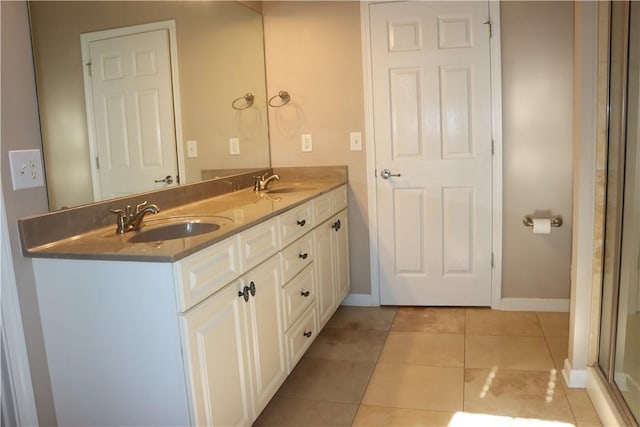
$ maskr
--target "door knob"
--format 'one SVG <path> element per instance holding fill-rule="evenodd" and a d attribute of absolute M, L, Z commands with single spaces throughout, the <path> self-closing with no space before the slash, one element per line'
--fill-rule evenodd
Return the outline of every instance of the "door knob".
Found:
<path fill-rule="evenodd" d="M 156 183 L 161 183 L 172 184 L 173 182 L 173 178 L 171 175 L 167 175 L 164 179 L 158 180 L 153 181 Z"/>
<path fill-rule="evenodd" d="M 399 177 L 402 175 L 398 173 L 397 174 L 393 174 L 389 169 L 384 169 L 380 172 L 380 176 L 384 179 L 388 179 L 391 177 Z"/>

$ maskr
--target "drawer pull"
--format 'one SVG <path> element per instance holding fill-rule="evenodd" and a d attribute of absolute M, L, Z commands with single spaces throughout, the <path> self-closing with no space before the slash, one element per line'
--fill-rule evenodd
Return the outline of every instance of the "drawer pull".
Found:
<path fill-rule="evenodd" d="M 299 253 L 299 258 L 303 260 L 306 260 L 308 256 L 308 253 L 301 253 L 300 255 Z"/>
<path fill-rule="evenodd" d="M 238 294 L 239 297 L 243 297 L 246 303 L 249 299 L 249 287 L 245 286 L 242 291 L 239 291 Z"/>
<path fill-rule="evenodd" d="M 303 332 L 303 335 L 308 338 L 312 336 L 312 331 L 307 331 Z"/>
<path fill-rule="evenodd" d="M 310 295 L 310 291 L 301 291 L 301 296 L 306 297 L 308 297 Z"/>
<path fill-rule="evenodd" d="M 249 291 L 251 295 L 251 296 L 255 296 L 256 292 L 256 287 L 254 282 L 252 281 L 249 286 Z"/>
<path fill-rule="evenodd" d="M 297 225 L 302 226 L 300 227 L 304 227 L 306 223 L 306 220 L 302 219 L 297 221 Z"/>
<path fill-rule="evenodd" d="M 337 231 L 341 228 L 341 224 L 340 220 L 338 220 L 330 227 L 332 228 L 336 231 Z"/>

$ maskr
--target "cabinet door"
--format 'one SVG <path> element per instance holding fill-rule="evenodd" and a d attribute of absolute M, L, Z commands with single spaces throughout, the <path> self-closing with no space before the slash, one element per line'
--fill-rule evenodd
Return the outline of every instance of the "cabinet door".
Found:
<path fill-rule="evenodd" d="M 282 285 L 280 263 L 276 255 L 243 276 L 240 281 L 251 289 L 251 296 L 248 305 L 252 347 L 253 379 L 256 415 L 260 413 L 284 381 L 287 375 L 283 313 L 280 296 Z"/>
<path fill-rule="evenodd" d="M 350 291 L 349 249 L 348 244 L 348 211 L 345 209 L 332 218 L 332 247 L 334 262 L 334 275 L 336 294 L 336 306 L 340 304 Z"/>
<path fill-rule="evenodd" d="M 251 389 L 247 323 L 245 317 L 247 302 L 238 294 L 242 284 L 238 281 L 231 284 L 182 316 L 182 321 L 185 338 L 185 355 L 190 378 L 190 392 L 193 405 L 193 420 L 196 425 L 243 426 L 252 424 L 254 414 Z"/>
<path fill-rule="evenodd" d="M 331 227 L 332 221 L 328 220 L 321 224 L 313 231 L 313 235 L 315 251 L 314 265 L 316 274 L 317 298 L 317 302 L 319 317 L 319 324 L 322 328 L 332 315 L 336 306 L 336 292 L 334 284 L 334 265 L 332 245 L 333 235 L 334 232 Z"/>

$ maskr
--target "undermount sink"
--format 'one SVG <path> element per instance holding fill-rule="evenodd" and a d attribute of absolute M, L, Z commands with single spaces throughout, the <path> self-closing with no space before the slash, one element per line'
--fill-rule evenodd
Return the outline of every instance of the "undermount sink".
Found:
<path fill-rule="evenodd" d="M 189 221 L 168 224 L 145 230 L 138 232 L 127 241 L 134 243 L 141 243 L 163 241 L 191 237 L 207 233 L 213 232 L 219 229 L 221 226 L 215 223 Z"/>
<path fill-rule="evenodd" d="M 230 223 L 234 221 L 230 218 L 225 216 L 215 215 L 175 215 L 173 216 L 158 218 L 152 217 L 144 221 L 145 227 L 140 231 L 138 231 L 127 240 L 132 243 L 148 243 L 192 237 L 216 231 L 221 227 L 219 222 Z"/>

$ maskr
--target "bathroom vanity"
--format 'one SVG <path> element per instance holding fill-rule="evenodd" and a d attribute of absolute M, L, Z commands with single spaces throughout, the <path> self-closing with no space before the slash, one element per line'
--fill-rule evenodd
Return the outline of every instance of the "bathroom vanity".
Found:
<path fill-rule="evenodd" d="M 131 244 L 129 233 L 116 236 L 111 228 L 103 228 L 25 250 L 33 259 L 42 324 L 57 417 L 60 425 L 249 425 L 257 418 L 350 290 L 348 257 L 347 180 L 328 180 L 306 184 L 276 183 L 272 192 L 258 193 L 247 188 L 171 209 L 156 220 L 174 221 L 184 216 L 211 217 L 221 228 L 198 236 Z M 147 228 L 153 228 L 156 215 L 146 217 Z"/>

